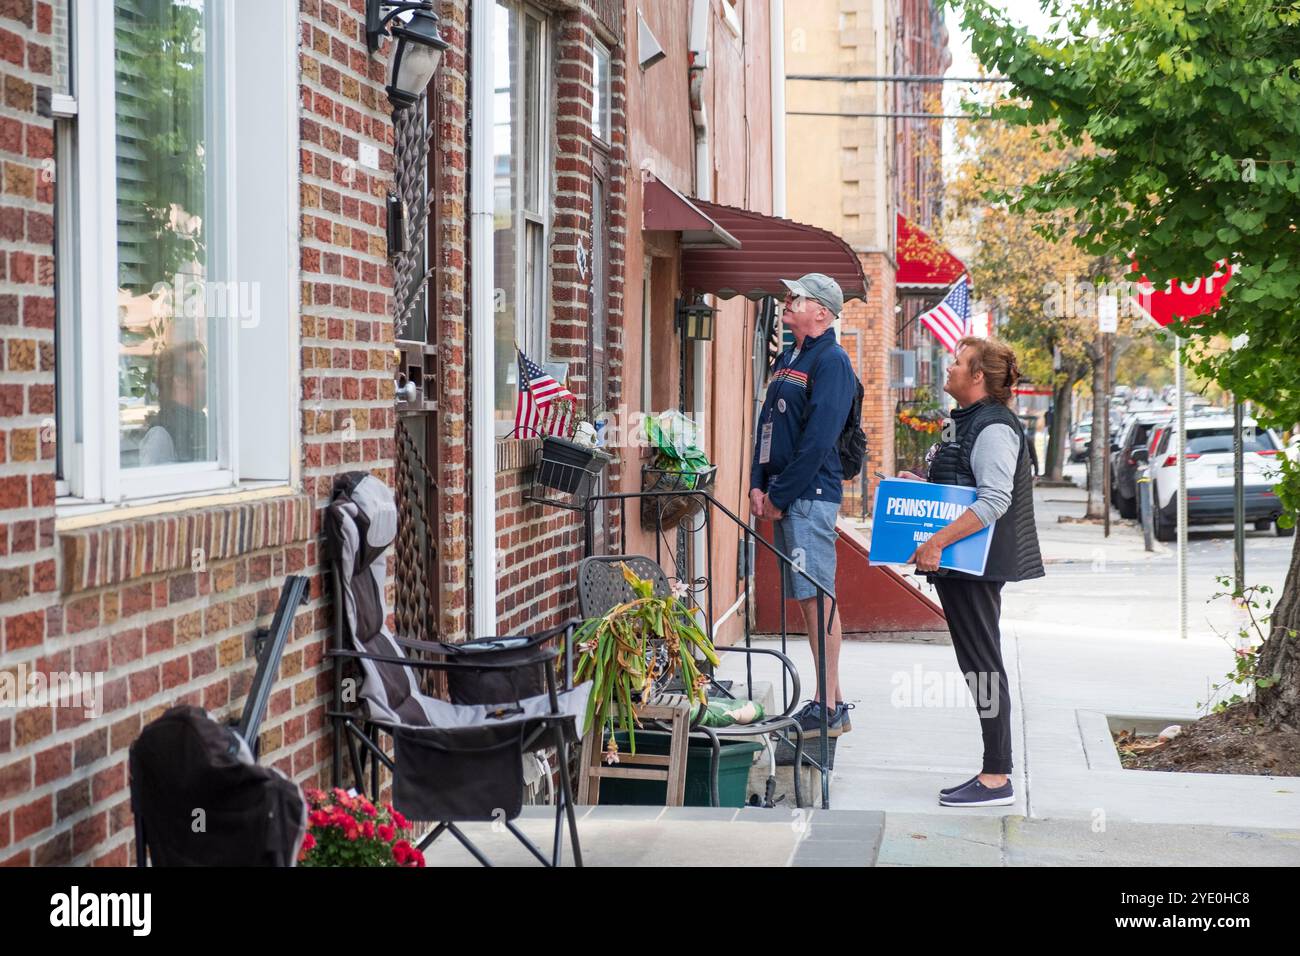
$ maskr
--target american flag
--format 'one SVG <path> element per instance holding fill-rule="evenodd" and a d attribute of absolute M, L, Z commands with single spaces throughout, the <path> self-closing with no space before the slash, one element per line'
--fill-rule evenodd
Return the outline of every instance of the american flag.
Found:
<path fill-rule="evenodd" d="M 919 316 L 919 320 L 940 342 L 949 351 L 955 354 L 958 341 L 972 333 L 969 306 L 970 302 L 966 276 L 963 275 L 938 305 Z"/>
<path fill-rule="evenodd" d="M 563 405 L 562 399 L 576 405 L 575 395 L 517 349 L 519 377 L 515 424 L 516 433 L 521 437 L 534 437 L 538 435 L 556 435 L 567 438 L 569 432 L 571 406 Z"/>

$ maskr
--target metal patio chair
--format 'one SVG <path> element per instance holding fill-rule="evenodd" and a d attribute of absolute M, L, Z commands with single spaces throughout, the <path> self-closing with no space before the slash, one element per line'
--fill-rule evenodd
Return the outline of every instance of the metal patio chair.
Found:
<path fill-rule="evenodd" d="M 501 823 L 544 865 L 558 866 L 562 859 L 563 829 L 567 819 L 575 864 L 582 865 L 569 773 L 569 747 L 581 736 L 577 718 L 584 712 L 591 684 L 572 688 L 570 668 L 561 687 L 556 671 L 554 639 L 572 633 L 577 621 L 532 636 L 484 638 L 459 645 L 402 639 L 388 632 L 384 596 L 386 553 L 398 530 L 392 490 L 365 472 L 337 476 L 325 523 L 335 601 L 333 646 L 334 700 L 328 714 L 334 725 L 334 784 L 341 787 L 343 752 L 347 753 L 356 790 L 364 790 L 369 762 L 371 798 L 379 799 L 381 765 L 393 773 L 393 806 L 411 819 L 437 823 L 418 845 L 422 851 L 443 833 L 450 833 L 485 867 L 492 864 L 457 824 L 474 821 Z M 525 796 L 524 762 L 547 748 L 555 748 L 559 781 L 552 851 L 549 860 L 515 824 Z M 426 694 L 419 680 L 421 671 L 445 672 L 449 701 Z M 355 660 L 361 675 L 360 694 L 349 699 L 345 664 Z M 381 731 L 394 739 L 391 757 L 380 745 Z"/>
<path fill-rule="evenodd" d="M 795 738 L 794 783 L 796 806 L 804 807 L 800 772 L 804 763 L 803 728 L 792 714 L 800 696 L 800 683 L 797 668 L 785 654 L 772 649 L 730 646 L 715 647 L 718 653 L 738 653 L 775 657 L 791 679 L 793 691 L 782 714 L 767 716 L 755 722 L 721 727 L 704 726 L 705 707 L 698 707 L 689 728 L 689 737 L 707 740 L 711 746 L 710 787 L 711 804 L 718 807 L 718 777 L 722 739 L 741 738 L 761 738 L 768 752 L 769 774 L 764 793 L 764 805 L 772 806 L 776 783 L 776 755 L 775 738 L 793 730 Z M 623 576 L 620 566 L 625 563 L 634 574 L 653 583 L 655 596 L 665 597 L 671 593 L 670 583 L 660 565 L 650 558 L 642 555 L 603 555 L 584 558 L 579 564 L 579 602 L 583 617 L 589 619 L 602 616 L 615 607 L 636 597 Z M 738 699 L 710 674 L 710 694 Z M 668 730 L 654 721 L 645 722 L 659 730 Z M 703 661 L 702 668 L 707 673 L 710 665 Z"/>

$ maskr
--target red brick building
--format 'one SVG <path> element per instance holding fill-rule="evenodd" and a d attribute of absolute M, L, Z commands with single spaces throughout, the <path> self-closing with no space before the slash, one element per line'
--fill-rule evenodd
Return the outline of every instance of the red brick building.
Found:
<path fill-rule="evenodd" d="M 325 711 L 333 680 L 324 659 L 334 614 L 320 547 L 322 512 L 337 472 L 367 470 L 398 488 L 412 552 L 391 562 L 396 621 L 405 629 L 445 639 L 537 629 L 575 615 L 574 569 L 586 546 L 581 514 L 527 501 L 537 440 L 513 436 L 515 345 L 562 375 L 588 411 L 636 412 L 682 406 L 705 422 L 706 449 L 720 469 L 718 498 L 744 515 L 753 395 L 763 376 L 758 305 L 743 296 L 721 301 L 715 340 L 681 349 L 674 317 L 682 294 L 727 291 L 684 284 L 695 255 L 682 231 L 644 228 L 646 184 L 663 183 L 719 216 L 730 209 L 774 212 L 773 36 L 782 32 L 764 0 L 565 0 L 434 3 L 448 48 L 426 96 L 396 119 L 385 92 L 390 41 L 372 54 L 365 33 L 366 0 L 300 0 L 296 5 L 138 0 L 6 0 L 0 4 L 0 792 L 0 863 L 125 865 L 133 858 L 126 752 L 143 725 L 177 702 L 201 705 L 223 719 L 238 712 L 255 668 L 252 633 L 269 620 L 286 574 L 310 576 L 310 600 L 297 614 L 259 738 L 260 758 L 303 782 L 328 780 L 331 754 Z M 93 708 L 3 697 L 30 674 L 93 676 Z M 606 472 L 606 489 L 640 490 L 642 451 L 628 444 Z M 715 603 L 735 612 L 718 638 L 730 640 L 743 618 L 746 580 L 719 574 Z M 617 547 L 622 516 L 611 507 L 597 516 L 593 547 Z M 719 565 L 736 569 L 737 532 L 714 528 Z M 640 526 L 628 528 L 630 551 L 652 547 Z M 389 217 L 405 201 L 405 234 Z M 643 28 L 664 56 L 641 46 Z"/>

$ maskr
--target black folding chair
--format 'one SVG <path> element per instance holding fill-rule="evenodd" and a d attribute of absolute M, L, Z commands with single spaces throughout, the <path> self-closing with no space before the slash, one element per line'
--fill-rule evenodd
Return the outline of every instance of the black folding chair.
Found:
<path fill-rule="evenodd" d="M 402 639 L 388 632 L 383 594 L 386 552 L 397 532 L 393 493 L 379 480 L 363 472 L 338 476 L 326 518 L 335 609 L 332 649 L 335 681 L 333 705 L 328 712 L 334 727 L 333 783 L 342 787 L 342 755 L 346 752 L 356 790 L 365 790 L 368 764 L 371 798 L 379 799 L 381 766 L 393 773 L 393 804 L 406 817 L 437 824 L 418 844 L 422 850 L 444 833 L 450 833 L 485 867 L 492 864 L 457 824 L 476 821 L 502 823 L 543 865 L 558 866 L 562 859 L 564 825 L 567 821 L 576 866 L 582 864 L 569 772 L 570 745 L 580 738 L 577 718 L 584 713 L 591 683 L 573 689 L 569 667 L 562 687 L 555 668 L 557 637 L 573 634 L 576 620 L 533 636 L 485 638 L 460 644 Z M 554 748 L 559 784 L 551 855 L 545 856 L 515 824 L 525 796 L 523 773 L 525 756 Z M 422 671 L 445 672 L 450 701 L 425 693 L 419 678 Z M 345 673 L 346 662 L 355 661 L 361 676 L 360 694 L 351 694 L 356 678 Z M 391 757 L 380 744 L 381 732 L 394 738 Z"/>

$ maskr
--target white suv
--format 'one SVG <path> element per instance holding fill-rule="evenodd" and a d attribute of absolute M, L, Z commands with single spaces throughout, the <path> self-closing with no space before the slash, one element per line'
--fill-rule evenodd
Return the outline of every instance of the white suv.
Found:
<path fill-rule="evenodd" d="M 1207 416 L 1187 419 L 1187 508 L 1189 525 L 1232 522 L 1234 517 L 1233 422 L 1231 416 Z M 1276 525 L 1282 510 L 1275 488 L 1280 479 L 1279 456 L 1285 453 L 1277 435 L 1270 430 L 1260 429 L 1254 419 L 1246 418 L 1243 424 L 1243 471 L 1246 520 L 1254 523 L 1257 530 L 1266 530 L 1271 524 L 1279 536 L 1294 534 L 1294 528 L 1284 529 Z M 1161 432 L 1157 444 L 1149 451 L 1150 461 L 1148 471 L 1153 483 L 1153 511 L 1154 533 L 1159 541 L 1172 541 L 1176 535 L 1177 483 L 1177 424 L 1171 423 Z"/>

